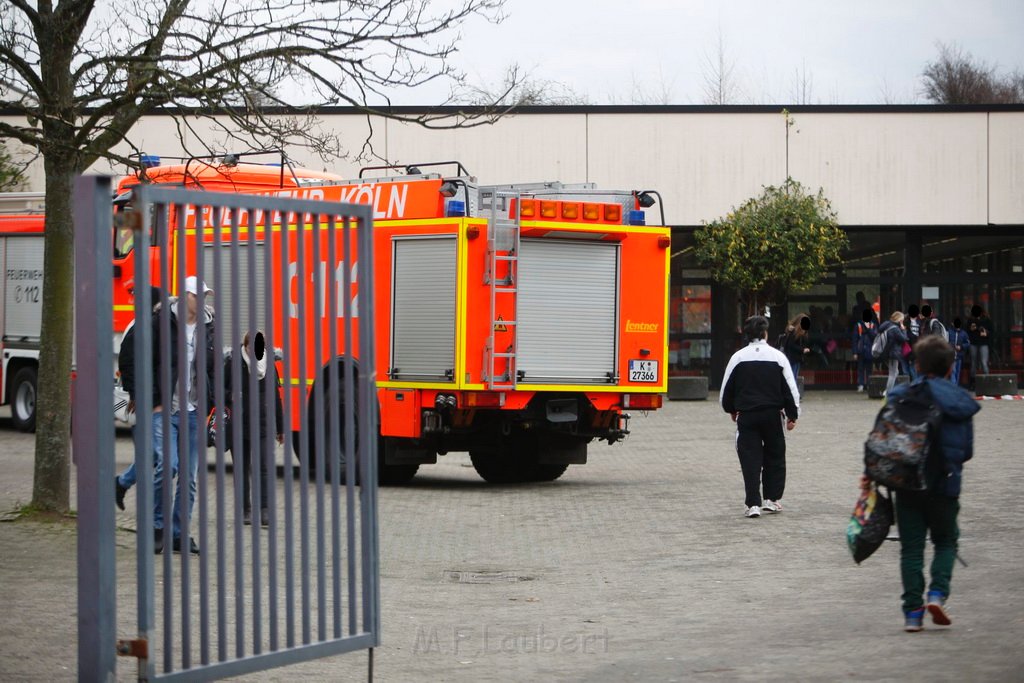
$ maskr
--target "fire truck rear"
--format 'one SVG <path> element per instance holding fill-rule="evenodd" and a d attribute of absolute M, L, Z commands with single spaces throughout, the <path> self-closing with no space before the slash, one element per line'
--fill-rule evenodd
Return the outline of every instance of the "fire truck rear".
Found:
<path fill-rule="evenodd" d="M 553 183 L 483 187 L 456 162 L 454 175 L 418 172 L 345 181 L 324 176 L 297 179 L 288 190 L 275 189 L 280 169 L 237 163 L 231 172 L 246 179 L 237 190 L 262 194 L 286 191 L 296 196 L 370 204 L 374 207 L 376 342 L 381 482 L 398 483 L 411 479 L 420 467 L 451 451 L 468 451 L 475 469 L 486 481 L 498 483 L 555 480 L 571 465 L 586 463 L 589 443 L 599 439 L 612 444 L 629 434 L 630 411 L 659 409 L 666 386 L 669 228 L 646 226 L 644 207 L 651 206 L 649 193 L 600 190 L 588 184 L 571 186 Z M 315 311 L 311 301 L 298 305 L 299 279 L 308 283 L 315 268 L 358 272 L 358 264 L 296 263 L 285 283 L 272 273 L 274 297 L 289 297 L 292 310 Z M 308 355 L 302 378 L 284 378 L 284 385 L 310 404 L 310 420 L 330 421 L 312 411 L 311 388 L 324 374 L 328 359 Z M 256 239 L 275 251 L 281 239 L 302 240 L 290 224 Z M 307 320 L 287 320 L 295 331 L 325 322 L 314 314 Z M 168 183 L 183 177 L 167 171 L 151 175 Z M 287 321 L 271 322 L 277 335 Z M 131 264 L 122 256 L 122 277 Z M 396 173 L 390 166 L 373 170 Z M 312 253 L 290 247 L 289 253 Z"/>

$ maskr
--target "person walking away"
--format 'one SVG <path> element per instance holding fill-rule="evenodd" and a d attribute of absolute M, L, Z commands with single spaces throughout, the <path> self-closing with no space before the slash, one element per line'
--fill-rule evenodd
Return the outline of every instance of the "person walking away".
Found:
<path fill-rule="evenodd" d="M 178 479 L 173 506 L 172 529 L 172 551 L 181 551 L 181 533 L 186 521 L 190 519 L 195 500 L 200 448 L 206 448 L 205 429 L 199 430 L 198 405 L 198 372 L 206 372 L 207 405 L 213 405 L 214 331 L 215 318 L 212 306 L 208 305 L 199 310 L 199 291 L 209 294 L 213 291 L 190 275 L 185 281 L 186 320 L 178 320 L 178 299 L 171 297 L 167 303 L 170 312 L 169 339 L 170 354 L 165 358 L 160 352 L 160 315 L 155 315 L 153 322 L 153 406 L 153 435 L 157 461 L 154 473 L 154 525 L 155 553 L 163 552 L 165 537 L 165 524 L 163 504 L 163 486 L 169 470 L 169 480 Z M 183 508 L 183 483 L 178 460 L 178 443 L 181 438 L 187 439 L 188 467 L 187 510 Z M 169 366 L 173 385 L 169 387 L 171 402 L 167 407 L 162 404 L 162 374 L 164 365 Z M 205 340 L 206 368 L 197 368 L 197 344 Z M 178 343 L 179 335 L 185 335 L 186 359 L 179 358 Z M 181 377 L 185 381 L 186 404 L 181 406 L 178 388 Z M 195 539 L 190 537 L 189 551 L 197 555 L 200 551 Z M 168 426 L 169 452 L 164 452 L 165 418 Z M 202 337 L 198 327 L 201 323 L 206 333 Z M 164 418 L 165 410 L 170 414 Z"/>
<path fill-rule="evenodd" d="M 871 347 L 878 333 L 877 326 L 874 321 L 873 311 L 869 309 L 862 309 L 862 320 L 855 325 L 852 340 L 853 358 L 856 363 L 857 371 L 857 392 L 863 392 L 868 384 L 873 364 L 873 359 Z"/>
<path fill-rule="evenodd" d="M 948 341 L 953 348 L 955 353 L 951 381 L 959 386 L 965 351 L 970 348 L 970 342 L 968 333 L 962 329 L 962 320 L 958 317 L 953 319 L 953 328 L 948 331 Z"/>
<path fill-rule="evenodd" d="M 902 367 L 902 372 L 910 377 L 912 381 L 915 377 L 914 361 L 915 359 L 913 348 L 917 341 L 920 335 L 921 325 L 921 316 L 919 307 L 914 303 L 908 306 L 904 321 L 904 330 L 906 337 L 906 341 L 911 349 L 910 355 L 904 357 L 904 361 Z"/>
<path fill-rule="evenodd" d="M 720 394 L 720 404 L 737 425 L 736 445 L 745 487 L 745 517 L 758 518 L 762 512 L 781 513 L 786 474 L 786 443 L 781 412 L 785 414 L 785 430 L 794 430 L 800 411 L 799 393 L 790 365 L 785 355 L 767 343 L 768 320 L 762 316 L 752 316 L 744 322 L 744 333 L 749 342 L 747 346 L 734 353 L 727 365 Z"/>
<path fill-rule="evenodd" d="M 939 336 L 946 340 L 946 328 L 938 318 L 933 316 L 933 312 L 930 305 L 926 304 L 920 308 L 921 317 L 919 337 L 930 334 Z"/>
<path fill-rule="evenodd" d="M 135 366 L 134 345 L 135 319 L 133 318 L 126 327 L 122 337 L 119 349 L 117 362 L 122 388 L 128 393 L 129 399 L 126 411 L 126 415 L 134 414 L 136 406 Z M 137 478 L 136 466 L 134 461 L 120 474 L 115 476 L 115 503 L 120 510 L 125 510 L 124 498 L 128 490 L 136 484 Z M 159 310 L 163 294 L 159 288 L 155 286 L 151 288 L 151 305 L 154 312 Z M 134 436 L 134 424 L 132 430 Z"/>
<path fill-rule="evenodd" d="M 948 381 L 953 367 L 954 351 L 947 341 L 935 335 L 929 335 L 920 340 L 916 348 L 918 377 L 913 384 L 924 384 L 943 415 L 926 464 L 926 491 L 895 490 L 895 509 L 900 541 L 900 568 L 903 587 L 902 600 L 905 630 L 911 632 L 921 631 L 926 609 L 936 625 L 948 625 L 952 622 L 945 605 L 951 593 L 951 579 L 958 546 L 958 519 L 963 464 L 973 457 L 973 417 L 980 409 L 980 405 L 968 392 Z M 926 537 L 930 534 L 934 551 L 930 572 L 931 579 L 925 596 L 924 556 Z M 910 392 L 910 385 L 896 387 L 888 396 L 889 403 Z M 870 485 L 865 476 L 861 486 Z"/>
<path fill-rule="evenodd" d="M 894 311 L 888 320 L 882 323 L 878 329 L 878 335 L 886 335 L 886 344 L 881 357 L 888 363 L 888 378 L 884 396 L 895 386 L 901 365 L 904 361 L 903 346 L 908 340 L 903 327 L 904 315 L 901 311 Z"/>
<path fill-rule="evenodd" d="M 224 374 L 225 382 L 225 402 L 231 412 L 232 420 L 241 420 L 242 446 L 237 459 L 233 447 L 231 451 L 233 464 L 242 466 L 242 491 L 243 523 L 249 525 L 252 521 L 252 477 L 258 472 L 260 524 L 266 527 L 269 523 L 267 488 L 268 470 L 273 464 L 274 451 L 265 447 L 267 433 L 274 433 L 278 444 L 283 443 L 283 408 L 273 360 L 268 358 L 264 333 L 258 330 L 251 337 L 247 332 L 239 349 L 241 360 L 241 374 L 239 378 L 239 400 L 235 403 L 232 382 L 232 360 L 229 355 L 225 360 Z M 252 421 L 252 384 L 256 387 L 256 408 L 258 441 L 253 444 Z M 273 392 L 275 411 L 273 416 L 268 416 L 266 406 L 267 392 Z"/>
<path fill-rule="evenodd" d="M 809 332 L 811 328 L 811 320 L 806 314 L 800 313 L 787 324 L 787 332 L 782 349 L 790 365 L 792 375 L 798 378 L 803 359 L 811 352 Z"/>
<path fill-rule="evenodd" d="M 989 374 L 989 360 L 990 346 L 993 334 L 993 327 L 991 319 L 980 305 L 975 304 L 971 309 L 971 314 L 967 322 L 967 330 L 969 335 L 971 364 L 970 373 L 971 386 L 974 386 L 976 374 Z"/>

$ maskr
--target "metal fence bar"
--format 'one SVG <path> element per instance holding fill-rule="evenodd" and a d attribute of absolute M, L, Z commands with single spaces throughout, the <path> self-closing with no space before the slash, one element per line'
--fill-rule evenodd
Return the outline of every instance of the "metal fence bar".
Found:
<path fill-rule="evenodd" d="M 324 492 L 325 469 L 328 465 L 328 459 L 335 457 L 326 442 L 325 426 L 323 422 L 325 395 L 325 378 L 322 374 L 316 378 L 314 386 L 314 425 L 316 449 L 316 539 L 317 601 L 317 639 L 326 640 L 326 575 L 323 520 L 325 509 Z M 320 329 L 313 334 L 314 358 L 323 358 L 322 328 L 320 324 L 323 314 L 323 273 L 317 265 L 321 263 L 320 242 L 323 229 L 320 216 L 316 214 L 313 218 L 312 262 L 314 265 L 312 275 L 314 319 Z M 331 377 L 330 384 L 335 383 Z"/>
<path fill-rule="evenodd" d="M 74 405 L 73 455 L 77 466 L 78 536 L 77 552 L 78 572 L 78 669 L 82 679 L 112 680 L 115 672 L 115 563 L 114 498 L 110 482 L 114 475 L 113 392 L 111 335 L 113 328 L 110 268 L 111 238 L 110 179 L 105 177 L 82 178 L 75 180 L 75 253 L 74 308 L 78 367 L 78 392 Z"/>
<path fill-rule="evenodd" d="M 207 452 L 206 448 L 205 417 L 208 413 L 208 392 L 206 372 L 197 372 L 197 387 L 198 404 L 195 417 L 197 422 L 196 432 L 198 457 L 195 484 L 191 480 L 191 465 L 189 469 L 189 486 L 197 485 L 199 506 L 198 523 L 199 547 L 204 551 L 198 558 L 199 586 L 209 586 L 209 573 L 208 558 L 209 548 L 208 529 L 209 523 L 208 502 Z M 198 296 L 197 311 L 200 318 L 197 322 L 195 347 L 197 368 L 205 368 L 208 361 L 213 364 L 214 358 L 207 359 L 207 332 L 205 323 L 205 310 L 208 298 L 205 291 L 205 272 L 203 254 L 203 240 L 196 239 L 194 247 L 195 272 L 199 285 L 197 289 Z M 200 613 L 199 617 L 200 639 L 199 662 L 204 665 L 209 664 L 209 595 L 207 590 L 200 590 Z M 189 554 L 191 522 L 182 530 L 182 557 Z M 187 433 L 192 440 L 191 427 Z M 211 301 L 212 306 L 216 310 L 215 301 Z M 200 215 L 199 220 L 201 226 L 203 219 Z M 216 351 L 211 339 L 211 348 Z"/>
<path fill-rule="evenodd" d="M 338 385 L 338 357 L 337 312 L 338 266 L 329 268 L 329 276 L 325 284 L 327 297 L 328 345 L 329 409 L 328 421 L 329 435 L 329 461 L 331 465 L 330 498 L 332 524 L 330 530 L 331 556 L 331 591 L 332 599 L 331 620 L 333 637 L 340 637 L 340 609 L 342 597 L 340 587 L 341 556 L 339 527 L 341 523 L 340 514 L 340 489 L 341 471 L 339 423 L 338 413 L 340 392 Z M 336 223 L 333 216 L 327 216 L 327 264 L 336 264 Z"/>
<path fill-rule="evenodd" d="M 224 494 L 226 483 L 225 443 L 226 437 L 222 416 L 226 404 L 225 389 L 224 361 L 218 359 L 214 366 L 214 403 L 221 429 L 216 430 L 215 437 L 217 505 L 217 520 L 226 520 L 226 498 Z M 227 569 L 224 527 L 220 524 L 216 536 L 217 570 L 217 661 L 226 661 L 228 652 L 227 605 Z M 221 263 L 223 211 L 218 206 L 213 212 L 213 262 L 217 264 Z M 220 312 L 224 300 L 222 268 L 214 268 L 213 279 L 215 310 Z M 222 325 L 214 325 L 214 348 L 222 352 L 224 345 Z"/>
<path fill-rule="evenodd" d="M 354 387 L 355 378 L 353 333 L 352 278 L 355 266 L 352 256 L 352 225 L 349 218 L 345 217 L 343 227 L 343 260 L 348 267 L 343 280 L 344 333 L 344 369 L 345 375 L 344 388 L 346 405 L 357 405 Z M 356 466 L 359 459 L 356 448 L 354 411 L 345 411 L 346 492 L 346 543 L 348 548 L 355 548 L 355 495 L 354 490 Z M 349 552 L 347 557 L 348 583 L 347 587 L 349 634 L 357 633 L 357 600 L 356 596 L 357 564 L 356 552 Z M 364 438 L 375 438 L 376 431 L 371 435 L 364 431 Z"/>
<path fill-rule="evenodd" d="M 278 540 L 277 487 L 271 483 L 276 480 L 276 465 L 274 456 L 276 436 L 284 433 L 284 425 L 277 422 L 285 417 L 277 415 L 278 378 L 275 361 L 277 341 L 274 331 L 273 319 L 272 264 L 272 236 L 273 227 L 270 213 L 265 212 L 263 230 L 264 238 L 263 261 L 264 283 L 264 331 L 266 340 L 267 368 L 268 374 L 264 408 L 268 421 L 262 455 L 267 473 L 267 500 L 262 502 L 269 512 L 269 521 L 267 545 L 268 573 L 269 649 L 275 652 L 279 647 L 278 592 L 278 564 L 274 560 L 279 554 Z M 253 224 L 255 224 L 255 209 L 249 209 Z M 290 485 L 291 481 L 286 478 L 286 490 Z M 286 233 L 282 232 L 282 242 Z"/>
<path fill-rule="evenodd" d="M 302 644 L 312 643 L 311 624 L 311 602 L 309 518 L 309 484 L 310 480 L 309 463 L 310 456 L 309 401 L 300 397 L 299 402 L 300 428 L 299 436 L 300 446 L 300 532 Z M 307 388 L 307 368 L 306 340 L 300 329 L 297 341 L 299 370 L 298 379 L 301 390 L 300 394 L 304 394 Z M 307 230 L 304 214 L 298 217 L 297 234 L 296 259 L 297 263 L 303 263 L 305 255 L 305 237 Z M 298 277 L 297 285 L 298 295 L 298 320 L 306 320 L 309 314 L 306 303 L 306 277 Z"/>
<path fill-rule="evenodd" d="M 134 428 L 134 458 L 137 474 L 137 606 L 138 638 L 148 643 L 153 638 L 155 621 L 154 591 L 155 577 L 153 561 L 154 553 L 154 473 L 155 457 L 152 418 L 153 412 L 153 377 L 151 372 L 135 372 L 136 424 Z M 138 368 L 153 368 L 153 347 L 151 337 L 153 326 L 153 308 L 158 304 L 165 304 L 166 298 L 162 290 L 157 301 L 152 301 L 150 288 L 144 284 L 151 281 L 149 259 L 139 259 L 136 268 L 137 287 L 135 293 L 135 330 L 133 334 L 134 356 Z M 139 212 L 141 226 L 134 238 L 134 243 L 141 253 L 149 253 L 152 234 L 159 229 L 152 221 L 149 212 Z M 155 674 L 155 662 L 147 651 L 146 657 L 138 659 L 138 677 L 149 681 Z"/>
<path fill-rule="evenodd" d="M 371 217 L 364 213 L 358 215 L 358 239 L 362 277 L 359 297 L 360 309 L 359 339 L 361 360 L 366 371 L 359 383 L 359 424 L 360 434 L 377 434 L 378 410 L 375 388 L 376 349 L 374 337 L 374 309 L 373 294 L 374 248 Z M 376 439 L 365 439 L 360 442 L 359 455 L 364 475 L 364 485 L 360 487 L 361 507 L 362 547 L 363 629 L 373 634 L 375 645 L 379 643 L 380 626 L 379 561 L 377 503 L 377 478 Z"/>
<path fill-rule="evenodd" d="M 248 368 L 242 380 L 247 386 L 248 400 L 238 404 L 248 417 L 248 431 L 243 421 L 243 442 L 238 463 L 242 465 L 243 489 L 236 489 L 236 497 L 248 485 L 250 497 L 247 501 L 241 493 L 243 507 L 249 506 L 252 522 L 250 529 L 251 546 L 252 620 L 253 653 L 259 655 L 262 651 L 262 600 L 261 543 L 260 532 L 262 521 L 263 502 L 260 493 L 262 479 L 260 467 L 263 447 L 259 432 L 260 428 L 259 419 L 258 380 L 255 367 L 255 332 L 258 328 L 256 310 L 256 296 L 249 296 L 247 314 L 249 323 L 243 334 L 248 340 Z M 245 285 L 251 288 L 250 294 L 255 294 L 255 284 L 251 280 L 256 272 L 256 250 L 258 245 L 254 210 L 246 213 L 247 225 L 247 271 L 251 281 Z M 237 354 L 239 346 L 232 349 Z"/>
<path fill-rule="evenodd" d="M 290 648 L 295 646 L 295 584 L 293 552 L 294 544 L 293 509 L 293 493 L 295 474 L 291 438 L 284 438 L 284 449 L 284 544 L 287 549 L 285 556 L 285 645 Z M 282 296 L 279 314 L 286 323 L 282 325 L 282 377 L 285 381 L 283 395 L 283 416 L 291 416 L 293 411 L 291 384 L 292 370 L 289 352 L 293 343 L 290 322 L 291 313 L 289 297 Z M 281 282 L 289 282 L 289 232 L 285 227 L 282 231 L 279 256 L 280 266 L 279 276 Z"/>
<path fill-rule="evenodd" d="M 159 465 L 160 472 L 159 491 L 156 490 L 157 480 L 154 474 L 154 497 L 158 496 L 161 500 L 162 567 L 163 575 L 163 634 L 164 643 L 163 664 L 165 673 L 173 669 L 172 629 L 173 621 L 172 607 L 171 558 L 170 548 L 171 536 L 169 523 L 173 517 L 171 488 L 168 483 L 172 469 L 171 433 L 170 424 L 172 397 L 172 380 L 170 363 L 160 362 L 157 368 L 160 373 L 160 410 L 153 423 L 161 426 L 160 438 L 161 446 Z M 160 213 L 164 219 L 158 224 L 161 231 L 159 243 L 162 250 L 160 281 L 171 291 L 171 260 L 168 256 L 171 250 L 168 206 L 160 206 Z M 159 358 L 170 358 L 171 303 L 169 298 L 160 308 L 158 341 L 160 345 Z"/>
<path fill-rule="evenodd" d="M 189 511 L 188 498 L 191 485 L 191 466 L 189 413 L 190 389 L 186 374 L 180 370 L 188 356 L 188 343 L 185 326 L 188 318 L 188 297 L 186 292 L 185 281 L 187 275 L 185 259 L 179 257 L 176 261 L 176 289 L 179 293 L 175 334 L 178 358 L 177 389 L 177 413 L 172 405 L 164 406 L 164 412 L 170 412 L 172 426 L 177 418 L 177 478 L 174 466 L 164 468 L 166 483 L 168 470 L 172 480 L 176 479 L 174 486 L 176 506 L 169 509 L 171 535 L 167 535 L 168 524 L 165 518 L 165 538 L 164 555 L 171 558 L 173 542 L 177 539 L 183 551 L 180 555 L 180 584 L 181 598 L 180 613 L 182 634 L 181 643 L 181 664 L 184 669 L 191 669 L 191 624 L 189 607 L 191 590 L 188 544 Z M 176 253 L 184 257 L 187 249 L 186 232 L 184 228 L 184 204 L 175 204 L 177 221 L 176 232 L 178 239 Z M 174 519 L 178 520 L 178 539 L 174 538 Z M 167 577 L 168 584 L 171 578 L 170 573 Z M 172 487 L 164 486 L 169 492 Z"/>
<path fill-rule="evenodd" d="M 237 492 L 242 491 L 244 472 L 242 442 L 243 425 L 241 420 L 235 419 L 231 420 L 232 435 L 232 477 L 235 494 L 233 507 L 234 519 L 234 546 L 233 551 L 235 575 L 235 646 L 236 658 L 245 657 L 245 602 L 238 598 L 244 594 L 245 565 L 243 552 L 244 540 L 243 518 L 244 504 Z M 238 348 L 241 332 L 238 297 L 232 296 L 230 306 L 231 333 L 230 338 L 231 360 L 231 405 L 236 411 L 241 404 L 241 358 Z M 231 292 L 238 292 L 242 284 L 240 278 L 240 258 L 238 246 L 240 242 L 240 215 L 238 211 L 230 211 L 230 270 Z"/>

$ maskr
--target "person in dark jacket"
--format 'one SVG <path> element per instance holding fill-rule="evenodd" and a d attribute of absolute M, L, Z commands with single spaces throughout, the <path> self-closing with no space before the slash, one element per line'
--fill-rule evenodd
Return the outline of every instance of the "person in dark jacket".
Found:
<path fill-rule="evenodd" d="M 171 480 L 178 478 L 173 504 L 172 533 L 172 550 L 181 551 L 181 532 L 187 530 L 196 495 L 200 448 L 206 448 L 205 429 L 200 430 L 199 408 L 213 405 L 213 369 L 220 356 L 214 352 L 214 330 L 215 318 L 212 306 L 206 305 L 200 309 L 199 298 L 201 292 L 208 294 L 213 292 L 191 275 L 185 282 L 185 320 L 179 320 L 179 300 L 172 297 L 167 301 L 170 323 L 168 330 L 170 353 L 166 356 L 160 352 L 162 324 L 159 308 L 154 314 L 152 326 L 153 352 L 153 438 L 157 461 L 154 471 L 154 507 L 155 553 L 162 553 L 165 539 L 165 524 L 163 504 L 163 487 L 168 464 Z M 188 476 L 180 476 L 178 443 L 181 438 L 187 439 Z M 165 388 L 171 400 L 165 405 L 163 379 L 165 366 L 169 367 L 171 385 Z M 199 396 L 199 372 L 205 372 L 205 402 Z M 187 510 L 183 510 L 183 478 L 188 479 Z M 188 550 L 195 555 L 200 551 L 195 539 L 190 537 Z M 184 335 L 185 359 L 180 358 L 179 335 Z M 200 342 L 204 348 L 205 367 L 199 368 Z M 169 451 L 164 454 L 164 433 L 166 429 L 169 439 Z M 180 394 L 183 379 L 185 392 Z"/>
<path fill-rule="evenodd" d="M 921 631 L 926 608 L 936 625 L 949 625 L 951 620 L 945 606 L 949 595 L 959 533 L 957 523 L 963 464 L 973 457 L 973 417 L 980 409 L 980 405 L 968 392 L 949 381 L 955 353 L 948 342 L 938 336 L 930 335 L 921 339 L 915 349 L 918 377 L 912 385 L 925 384 L 935 405 L 941 410 L 942 418 L 926 469 L 927 490 L 923 491 L 896 490 L 895 506 L 901 549 L 900 566 L 903 586 L 902 603 L 907 631 Z M 930 534 L 935 553 L 931 565 L 931 580 L 925 597 L 924 556 L 926 536 Z M 890 403 L 912 390 L 908 384 L 893 389 L 887 397 Z M 861 486 L 869 486 L 869 481 L 864 476 Z"/>
<path fill-rule="evenodd" d="M 118 370 L 122 387 L 128 394 L 129 399 L 124 416 L 129 417 L 134 414 L 136 397 L 135 392 L 135 351 L 134 347 L 135 323 L 134 319 L 129 322 L 123 333 L 118 353 Z M 124 510 L 124 498 L 127 491 L 137 483 L 137 474 L 134 460 L 125 471 L 115 477 L 115 503 L 119 509 Z M 151 287 L 151 304 L 154 311 L 159 310 L 163 295 L 161 290 L 157 287 Z"/>
<path fill-rule="evenodd" d="M 783 422 L 786 430 L 793 430 L 799 415 L 799 395 L 794 376 L 786 356 L 767 343 L 768 320 L 761 316 L 753 316 L 744 322 L 744 333 L 750 344 L 733 354 L 726 369 L 720 394 L 720 404 L 725 412 L 730 413 L 737 426 L 736 444 L 745 486 L 745 517 L 759 517 L 762 512 L 777 513 L 782 511 L 781 499 L 784 493 L 786 469 L 786 446 Z M 763 478 L 763 499 L 761 488 Z"/>
<path fill-rule="evenodd" d="M 974 305 L 971 309 L 971 315 L 967 321 L 967 331 L 969 336 L 971 365 L 970 372 L 971 384 L 974 385 L 974 380 L 977 374 L 989 374 L 989 350 L 993 335 L 993 325 L 991 319 L 980 305 Z"/>
<path fill-rule="evenodd" d="M 970 348 L 970 342 L 968 333 L 963 329 L 963 324 L 960 318 L 958 317 L 953 319 L 953 328 L 947 331 L 948 338 L 947 340 L 954 349 L 955 355 L 951 379 L 953 383 L 959 385 L 964 358 L 964 352 Z"/>
<path fill-rule="evenodd" d="M 274 450 L 266 447 L 266 436 L 273 433 L 279 444 L 283 442 L 283 410 L 273 360 L 268 358 L 264 333 L 257 330 L 251 339 L 247 332 L 239 351 L 241 363 L 237 392 L 232 391 L 233 359 L 229 356 L 225 361 L 225 402 L 231 412 L 232 420 L 238 421 L 241 427 L 242 445 L 239 457 L 235 457 L 235 448 L 231 449 L 233 463 L 241 459 L 242 471 L 243 524 L 251 524 L 253 502 L 259 505 L 261 526 L 269 525 L 267 488 L 268 470 L 273 467 Z M 257 501 L 251 500 L 252 488 L 251 480 L 255 471 L 259 472 L 259 497 Z M 269 416 L 267 410 L 267 393 L 271 393 L 275 412 Z M 253 425 L 252 415 L 258 417 Z"/>
<path fill-rule="evenodd" d="M 862 309 L 862 320 L 854 326 L 852 342 L 853 358 L 857 366 L 857 391 L 862 392 L 868 384 L 872 369 L 873 359 L 871 347 L 878 333 L 873 311 L 869 309 Z"/>
<path fill-rule="evenodd" d="M 904 315 L 901 311 L 895 311 L 891 315 L 889 320 L 882 323 L 878 329 L 878 334 L 886 336 L 886 344 L 882 359 L 888 363 L 888 379 L 885 392 L 886 396 L 896 384 L 896 380 L 902 366 L 906 362 L 903 353 L 903 345 L 909 340 L 903 327 Z"/>
<path fill-rule="evenodd" d="M 807 315 L 801 312 L 789 322 L 786 329 L 786 335 L 781 349 L 789 362 L 794 378 L 798 376 L 804 359 L 811 353 L 810 340 L 811 318 Z"/>

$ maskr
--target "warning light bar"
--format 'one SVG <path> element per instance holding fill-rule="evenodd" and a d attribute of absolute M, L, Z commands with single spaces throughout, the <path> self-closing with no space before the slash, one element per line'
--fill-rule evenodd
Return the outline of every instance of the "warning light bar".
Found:
<path fill-rule="evenodd" d="M 622 205 L 617 203 L 604 203 L 582 202 L 551 200 L 523 199 L 518 203 L 514 199 L 510 204 L 510 218 L 514 218 L 518 207 L 519 217 L 523 220 L 542 220 L 623 225 L 624 214 Z"/>

